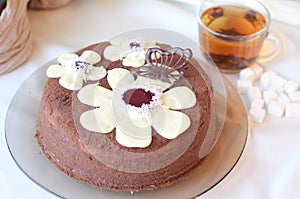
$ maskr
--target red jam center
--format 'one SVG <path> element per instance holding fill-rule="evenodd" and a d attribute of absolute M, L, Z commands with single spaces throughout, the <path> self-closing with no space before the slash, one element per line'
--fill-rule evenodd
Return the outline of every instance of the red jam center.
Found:
<path fill-rule="evenodd" d="M 136 89 L 131 89 L 126 91 L 123 96 L 123 101 L 124 99 L 125 103 L 136 107 L 140 107 L 144 104 L 150 104 L 150 103 L 152 100 L 152 98 L 154 95 L 155 94 L 150 91 L 146 91 L 143 89 L 140 88 Z"/>

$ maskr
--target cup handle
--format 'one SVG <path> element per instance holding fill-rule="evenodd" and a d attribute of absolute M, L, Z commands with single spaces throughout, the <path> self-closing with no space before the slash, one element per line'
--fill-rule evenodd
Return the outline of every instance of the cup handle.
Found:
<path fill-rule="evenodd" d="M 270 61 L 277 57 L 282 48 L 282 43 L 279 36 L 278 35 L 273 33 L 269 33 L 265 40 L 257 61 L 259 63 L 265 63 Z"/>

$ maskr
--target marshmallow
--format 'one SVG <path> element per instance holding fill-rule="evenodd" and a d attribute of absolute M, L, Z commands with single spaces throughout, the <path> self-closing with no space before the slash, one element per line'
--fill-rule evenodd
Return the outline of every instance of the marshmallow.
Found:
<path fill-rule="evenodd" d="M 285 116 L 288 117 L 300 117 L 300 103 L 287 103 L 286 105 L 286 109 Z"/>
<path fill-rule="evenodd" d="M 250 103 L 256 98 L 261 98 L 262 96 L 260 89 L 257 87 L 252 87 L 248 89 L 247 94 L 248 99 Z"/>
<path fill-rule="evenodd" d="M 291 93 L 289 96 L 289 97 L 292 101 L 293 102 L 300 102 L 300 91 L 296 91 L 298 92 Z"/>
<path fill-rule="evenodd" d="M 257 80 L 262 74 L 264 70 L 262 67 L 257 64 L 255 64 L 250 67 L 250 68 L 254 73 L 254 80 Z"/>
<path fill-rule="evenodd" d="M 260 85 L 265 88 L 268 88 L 270 86 L 272 78 L 277 75 L 273 72 L 269 71 L 264 73 L 261 75 L 260 81 Z"/>
<path fill-rule="evenodd" d="M 262 123 L 265 117 L 266 113 L 267 112 L 263 109 L 257 108 L 251 108 L 249 111 L 249 118 L 250 120 L 258 123 Z"/>
<path fill-rule="evenodd" d="M 240 80 L 248 80 L 252 82 L 254 81 L 254 71 L 249 68 L 244 68 L 246 69 L 242 69 L 240 72 Z"/>
<path fill-rule="evenodd" d="M 252 101 L 251 106 L 251 108 L 257 108 L 262 109 L 264 107 L 264 103 L 265 104 L 263 99 L 261 98 L 256 98 Z"/>
<path fill-rule="evenodd" d="M 285 84 L 284 91 L 288 94 L 295 92 L 299 89 L 299 85 L 295 82 L 293 81 L 289 81 Z"/>
<path fill-rule="evenodd" d="M 271 100 L 275 100 L 277 97 L 277 93 L 275 91 L 271 91 L 267 90 L 263 92 L 263 98 L 267 106 L 269 104 Z"/>
<path fill-rule="evenodd" d="M 268 108 L 267 110 L 269 114 L 274 116 L 281 117 L 283 116 L 285 109 L 285 104 L 274 100 L 273 100 L 269 103 Z"/>
<path fill-rule="evenodd" d="M 246 93 L 248 89 L 252 87 L 252 82 L 249 80 L 238 80 L 237 83 L 237 87 L 239 92 L 242 94 Z"/>

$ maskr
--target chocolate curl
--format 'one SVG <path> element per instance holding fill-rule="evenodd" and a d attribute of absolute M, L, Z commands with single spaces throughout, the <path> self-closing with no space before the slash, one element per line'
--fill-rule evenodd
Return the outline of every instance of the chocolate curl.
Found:
<path fill-rule="evenodd" d="M 32 9 L 53 9 L 61 7 L 66 5 L 70 3 L 73 0 L 30 0 L 29 5 L 28 7 Z"/>
<path fill-rule="evenodd" d="M 5 9 L 2 12 L 0 18 L 0 75 L 5 74 L 15 69 L 24 63 L 28 59 L 31 54 L 32 48 L 32 36 L 27 14 L 27 5 L 29 0 L 22 0 L 18 1 L 14 0 L 7 0 Z"/>

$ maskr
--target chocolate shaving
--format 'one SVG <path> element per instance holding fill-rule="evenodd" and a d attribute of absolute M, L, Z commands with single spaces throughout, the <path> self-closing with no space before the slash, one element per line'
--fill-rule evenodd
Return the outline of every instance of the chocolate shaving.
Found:
<path fill-rule="evenodd" d="M 74 66 L 77 72 L 84 72 L 82 73 L 87 74 L 89 69 L 90 69 L 91 65 L 87 62 L 81 61 L 75 61 Z"/>
<path fill-rule="evenodd" d="M 168 83 L 172 83 L 171 80 L 176 81 L 185 74 L 181 71 L 177 70 L 184 68 L 190 60 L 192 56 L 192 52 L 189 48 L 184 50 L 178 47 L 166 51 L 159 48 L 148 48 L 146 55 L 146 64 L 138 68 L 133 69 L 132 72 L 135 76 L 142 76 L 153 79 L 157 79 Z"/>

